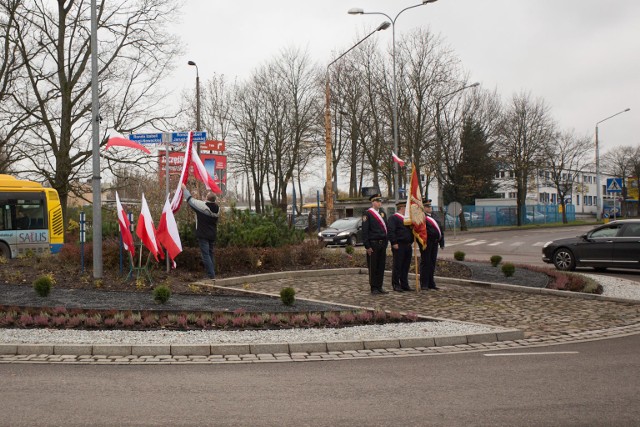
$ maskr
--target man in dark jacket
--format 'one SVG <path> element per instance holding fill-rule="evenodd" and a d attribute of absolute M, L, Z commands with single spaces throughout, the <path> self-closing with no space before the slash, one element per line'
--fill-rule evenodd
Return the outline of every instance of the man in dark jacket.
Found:
<path fill-rule="evenodd" d="M 196 215 L 196 237 L 200 246 L 202 260 L 209 279 L 215 279 L 215 267 L 214 248 L 217 237 L 217 226 L 220 208 L 216 201 L 216 197 L 214 193 L 208 191 L 205 202 L 194 198 L 184 184 L 181 185 L 184 193 L 184 198 Z"/>
<path fill-rule="evenodd" d="M 386 259 L 387 237 L 387 231 L 386 216 L 384 211 L 380 211 L 382 200 L 380 193 L 370 197 L 372 207 L 363 213 L 362 222 L 362 232 L 363 242 L 366 249 L 369 274 L 370 288 L 373 295 L 385 294 L 389 293 L 382 288 L 383 284 Z"/>
<path fill-rule="evenodd" d="M 438 247 L 443 248 L 445 244 L 444 240 L 443 227 L 436 219 L 432 217 L 432 199 L 423 199 L 423 203 L 425 214 L 425 220 L 427 235 L 426 248 L 421 250 L 420 273 L 420 286 L 422 290 L 439 290 L 435 283 L 434 277 L 438 251 Z"/>
<path fill-rule="evenodd" d="M 399 292 L 412 290 L 409 285 L 408 279 L 408 275 L 410 267 L 412 252 L 413 235 L 410 227 L 404 224 L 406 201 L 398 201 L 396 205 L 397 212 L 388 219 L 388 239 L 391 245 L 393 257 L 392 284 L 393 290 Z"/>

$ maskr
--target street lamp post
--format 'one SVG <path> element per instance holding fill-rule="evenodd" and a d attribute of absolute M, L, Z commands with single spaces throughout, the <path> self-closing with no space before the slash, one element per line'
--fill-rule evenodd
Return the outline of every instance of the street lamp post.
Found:
<path fill-rule="evenodd" d="M 384 30 L 392 25 L 386 21 L 381 24 L 373 31 L 359 41 L 327 65 L 326 75 L 325 96 L 325 130 L 326 170 L 325 199 L 326 219 L 328 225 L 333 219 L 333 172 L 332 168 L 333 158 L 332 154 L 333 150 L 332 146 L 331 127 L 330 96 L 330 89 L 329 68 L 335 63 L 371 36 L 378 31 Z"/>
<path fill-rule="evenodd" d="M 437 205 L 439 210 L 443 212 L 444 201 L 443 196 L 442 152 L 444 143 L 441 130 L 440 117 L 441 102 L 448 97 L 467 89 L 479 86 L 479 81 L 472 84 L 464 86 L 442 96 L 436 100 L 436 135 L 438 144 L 436 147 L 437 152 L 436 153 L 437 163 L 436 174 L 438 186 Z"/>
<path fill-rule="evenodd" d="M 394 19 L 387 14 L 382 12 L 366 12 L 361 8 L 353 8 L 348 11 L 348 14 L 357 15 L 374 14 L 386 16 L 391 21 L 392 29 L 392 67 L 393 77 L 392 75 L 393 85 L 392 122 L 394 146 L 394 152 L 396 155 L 400 155 L 398 148 L 399 144 L 398 139 L 397 96 L 396 60 L 395 26 L 395 23 L 397 19 L 404 11 L 435 2 L 438 0 L 424 0 L 419 4 L 407 7 L 398 12 Z M 396 202 L 399 200 L 399 165 L 394 162 L 394 198 Z"/>
<path fill-rule="evenodd" d="M 197 64 L 193 61 L 189 60 L 188 65 L 196 67 L 196 131 L 201 131 L 201 124 L 200 93 L 199 72 Z M 197 143 L 197 153 L 200 154 L 200 140 Z"/>
<path fill-rule="evenodd" d="M 595 129 L 595 148 L 596 174 L 597 196 L 597 211 L 596 216 L 598 221 L 600 221 L 602 217 L 603 203 L 602 193 L 600 172 L 599 151 L 598 129 L 598 125 L 603 122 L 612 118 L 622 113 L 630 111 L 630 108 L 626 108 L 626 109 L 597 122 Z"/>

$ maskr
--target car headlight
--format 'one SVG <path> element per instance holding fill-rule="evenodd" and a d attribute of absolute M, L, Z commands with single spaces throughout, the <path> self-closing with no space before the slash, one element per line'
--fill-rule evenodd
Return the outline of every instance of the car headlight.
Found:
<path fill-rule="evenodd" d="M 319 234 L 318 232 L 318 237 L 321 238 L 323 238 L 321 231 Z"/>
<path fill-rule="evenodd" d="M 553 243 L 553 241 L 549 241 L 547 242 L 543 245 L 543 249 L 546 248 Z"/>

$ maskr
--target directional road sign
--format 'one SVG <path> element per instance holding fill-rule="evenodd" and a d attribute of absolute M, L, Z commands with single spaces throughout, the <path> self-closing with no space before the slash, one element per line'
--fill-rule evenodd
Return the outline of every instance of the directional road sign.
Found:
<path fill-rule="evenodd" d="M 128 135 L 130 140 L 142 144 L 163 144 L 163 135 L 169 138 L 169 143 L 175 144 L 180 143 L 187 143 L 188 132 L 166 132 L 164 133 L 155 133 L 133 134 Z M 205 142 L 207 135 L 205 130 L 201 132 L 193 132 L 193 142 Z"/>
<path fill-rule="evenodd" d="M 129 134 L 129 140 L 142 144 L 158 144 L 162 143 L 162 139 L 163 133 L 148 133 L 144 134 Z"/>
<path fill-rule="evenodd" d="M 621 193 L 622 191 L 622 179 L 620 178 L 607 178 L 607 180 L 606 191 L 612 193 Z"/>
<path fill-rule="evenodd" d="M 171 143 L 187 143 L 188 132 L 175 132 L 171 134 Z M 206 142 L 206 130 L 201 132 L 193 132 L 193 142 Z"/>

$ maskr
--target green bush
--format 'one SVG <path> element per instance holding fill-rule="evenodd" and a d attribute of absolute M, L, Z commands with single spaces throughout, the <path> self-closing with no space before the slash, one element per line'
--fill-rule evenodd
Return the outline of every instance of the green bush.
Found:
<path fill-rule="evenodd" d="M 464 261 L 465 256 L 466 254 L 462 251 L 458 251 L 454 252 L 454 259 L 458 261 Z"/>
<path fill-rule="evenodd" d="M 490 257 L 490 262 L 493 267 L 497 267 L 500 263 L 502 261 L 502 257 L 499 255 L 494 255 Z"/>
<path fill-rule="evenodd" d="M 169 299 L 171 295 L 171 291 L 169 287 L 165 285 L 160 285 L 153 290 L 153 299 L 157 302 L 161 304 L 165 304 Z"/>
<path fill-rule="evenodd" d="M 278 247 L 290 244 L 296 244 L 304 241 L 304 233 L 294 229 L 289 226 L 286 215 L 277 209 L 258 214 L 251 212 L 232 209 L 230 214 L 224 217 L 224 221 L 221 221 L 218 226 L 218 239 L 217 246 L 222 247 L 232 246 L 245 247 Z"/>
<path fill-rule="evenodd" d="M 501 267 L 503 274 L 507 277 L 512 277 L 515 272 L 515 265 L 511 263 L 506 263 Z"/>
<path fill-rule="evenodd" d="M 43 275 L 37 278 L 33 283 L 33 287 L 37 294 L 41 297 L 47 297 L 49 294 L 53 285 L 54 285 L 55 281 L 51 274 L 46 274 L 48 275 Z"/>
<path fill-rule="evenodd" d="M 281 289 L 280 293 L 280 297 L 284 305 L 289 306 L 293 305 L 295 301 L 295 290 L 290 287 L 286 287 Z"/>
<path fill-rule="evenodd" d="M 355 248 L 353 246 L 349 245 L 348 244 L 345 248 L 346 253 L 350 255 L 353 255 L 355 251 Z"/>

